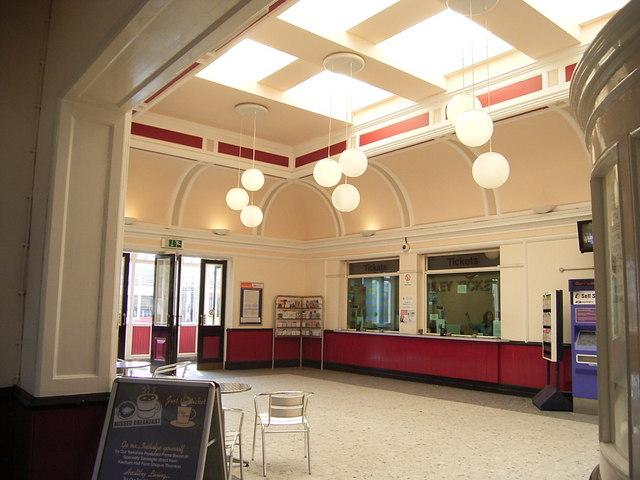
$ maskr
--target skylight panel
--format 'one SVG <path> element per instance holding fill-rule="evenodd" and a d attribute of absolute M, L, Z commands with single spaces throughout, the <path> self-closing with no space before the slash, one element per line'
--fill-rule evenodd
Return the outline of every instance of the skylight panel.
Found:
<path fill-rule="evenodd" d="M 317 32 L 330 30 L 335 31 L 346 31 L 370 17 L 387 8 L 399 0 L 300 0 L 295 4 L 277 17 L 282 20 L 306 30 Z"/>
<path fill-rule="evenodd" d="M 350 112 L 363 108 L 393 96 L 393 94 L 389 92 L 344 75 L 323 71 L 287 91 L 286 95 L 294 104 L 311 111 L 343 120 L 348 121 Z"/>
<path fill-rule="evenodd" d="M 560 24 L 571 24 L 578 25 L 618 10 L 628 3 L 629 0 L 564 0 L 560 1 L 556 0 L 524 0 L 530 5 L 555 23 Z"/>
<path fill-rule="evenodd" d="M 408 72 L 427 79 L 429 75 L 445 75 L 460 69 L 510 51 L 513 47 L 466 17 L 450 10 L 445 10 L 378 44 L 377 48 L 392 62 Z"/>
<path fill-rule="evenodd" d="M 195 76 L 218 83 L 231 84 L 257 82 L 277 71 L 296 60 L 296 57 L 249 39 L 244 39 L 200 72 Z"/>

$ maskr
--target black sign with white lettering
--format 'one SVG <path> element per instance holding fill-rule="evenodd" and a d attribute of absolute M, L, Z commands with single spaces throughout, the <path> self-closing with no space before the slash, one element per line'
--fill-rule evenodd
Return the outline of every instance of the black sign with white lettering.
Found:
<path fill-rule="evenodd" d="M 127 480 L 156 479 L 161 480 L 204 479 L 206 463 L 207 475 L 217 479 L 226 478 L 219 390 L 213 382 L 206 382 L 141 378 L 119 378 L 114 382 L 93 475 L 93 480 Z"/>
<path fill-rule="evenodd" d="M 493 267 L 498 266 L 500 261 L 499 252 L 494 251 L 490 252 L 484 252 L 469 254 L 457 254 L 437 256 L 428 256 L 428 270 L 434 270 L 463 269 L 468 268 Z"/>
<path fill-rule="evenodd" d="M 392 273 L 397 273 L 399 269 L 399 259 L 390 259 L 388 260 L 362 262 L 349 263 L 349 275 L 362 275 Z"/>

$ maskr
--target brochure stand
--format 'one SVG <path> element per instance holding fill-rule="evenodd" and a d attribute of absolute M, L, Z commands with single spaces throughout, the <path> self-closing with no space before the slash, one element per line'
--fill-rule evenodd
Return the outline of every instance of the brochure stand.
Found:
<path fill-rule="evenodd" d="M 278 339 L 294 339 L 299 342 L 296 347 L 299 351 L 299 366 L 302 366 L 306 353 L 316 351 L 314 343 L 319 341 L 320 359 L 320 368 L 323 369 L 323 298 L 319 296 L 277 296 L 275 300 L 275 316 L 272 353 L 272 369 L 275 365 L 276 346 Z"/>
<path fill-rule="evenodd" d="M 563 358 L 563 351 L 562 342 L 563 336 L 562 289 L 554 292 L 547 292 L 543 294 L 543 329 L 542 356 L 547 362 L 547 385 L 533 397 L 533 403 L 541 410 L 572 411 L 572 402 L 560 390 L 560 367 L 559 363 Z M 551 363 L 555 363 L 555 386 L 550 385 L 551 381 Z"/>

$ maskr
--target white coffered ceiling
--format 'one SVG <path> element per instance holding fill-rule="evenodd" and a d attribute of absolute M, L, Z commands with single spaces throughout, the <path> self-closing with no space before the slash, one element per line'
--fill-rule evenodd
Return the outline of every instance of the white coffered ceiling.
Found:
<path fill-rule="evenodd" d="M 137 109 L 135 121 L 145 122 L 145 118 L 162 117 L 232 132 L 240 130 L 240 120 L 233 110 L 237 103 L 254 102 L 266 106 L 270 112 L 260 123 L 258 135 L 263 140 L 296 150 L 327 134 L 329 113 L 334 117 L 333 128 L 345 130 L 343 121 L 352 110 L 355 127 L 382 120 L 448 96 L 472 85 L 488 86 L 491 80 L 543 62 L 573 56 L 589 42 L 609 17 L 625 4 L 625 0 L 502 0 L 486 14 L 475 14 L 469 18 L 449 10 L 445 0 L 289 0 L 274 3 L 268 11 L 250 27 L 220 50 L 204 55 L 190 72 Z M 351 87 L 345 95 L 323 66 L 323 59 L 336 52 L 354 52 L 365 60 L 365 68 L 350 75 Z"/>

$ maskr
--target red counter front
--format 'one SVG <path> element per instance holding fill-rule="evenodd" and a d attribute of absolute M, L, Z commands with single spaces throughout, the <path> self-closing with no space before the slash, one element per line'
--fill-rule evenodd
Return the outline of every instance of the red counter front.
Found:
<path fill-rule="evenodd" d="M 304 339 L 311 344 L 303 348 L 303 360 L 312 360 L 318 363 L 320 356 L 320 345 L 323 345 L 323 362 L 326 368 L 344 369 L 367 374 L 381 374 L 425 381 L 436 380 L 448 380 L 453 384 L 457 382 L 476 382 L 497 390 L 542 389 L 547 383 L 547 361 L 542 358 L 540 343 L 513 342 L 492 338 L 448 337 L 343 331 L 326 331 L 323 339 Z M 228 368 L 247 368 L 270 367 L 272 358 L 272 329 L 234 329 L 228 331 L 227 362 Z M 277 341 L 275 356 L 275 365 L 294 364 L 299 357 L 299 338 L 290 345 Z M 570 346 L 564 348 L 566 361 L 560 363 L 560 390 L 571 392 L 571 375 Z M 551 364 L 551 383 L 555 385 L 555 366 Z"/>

